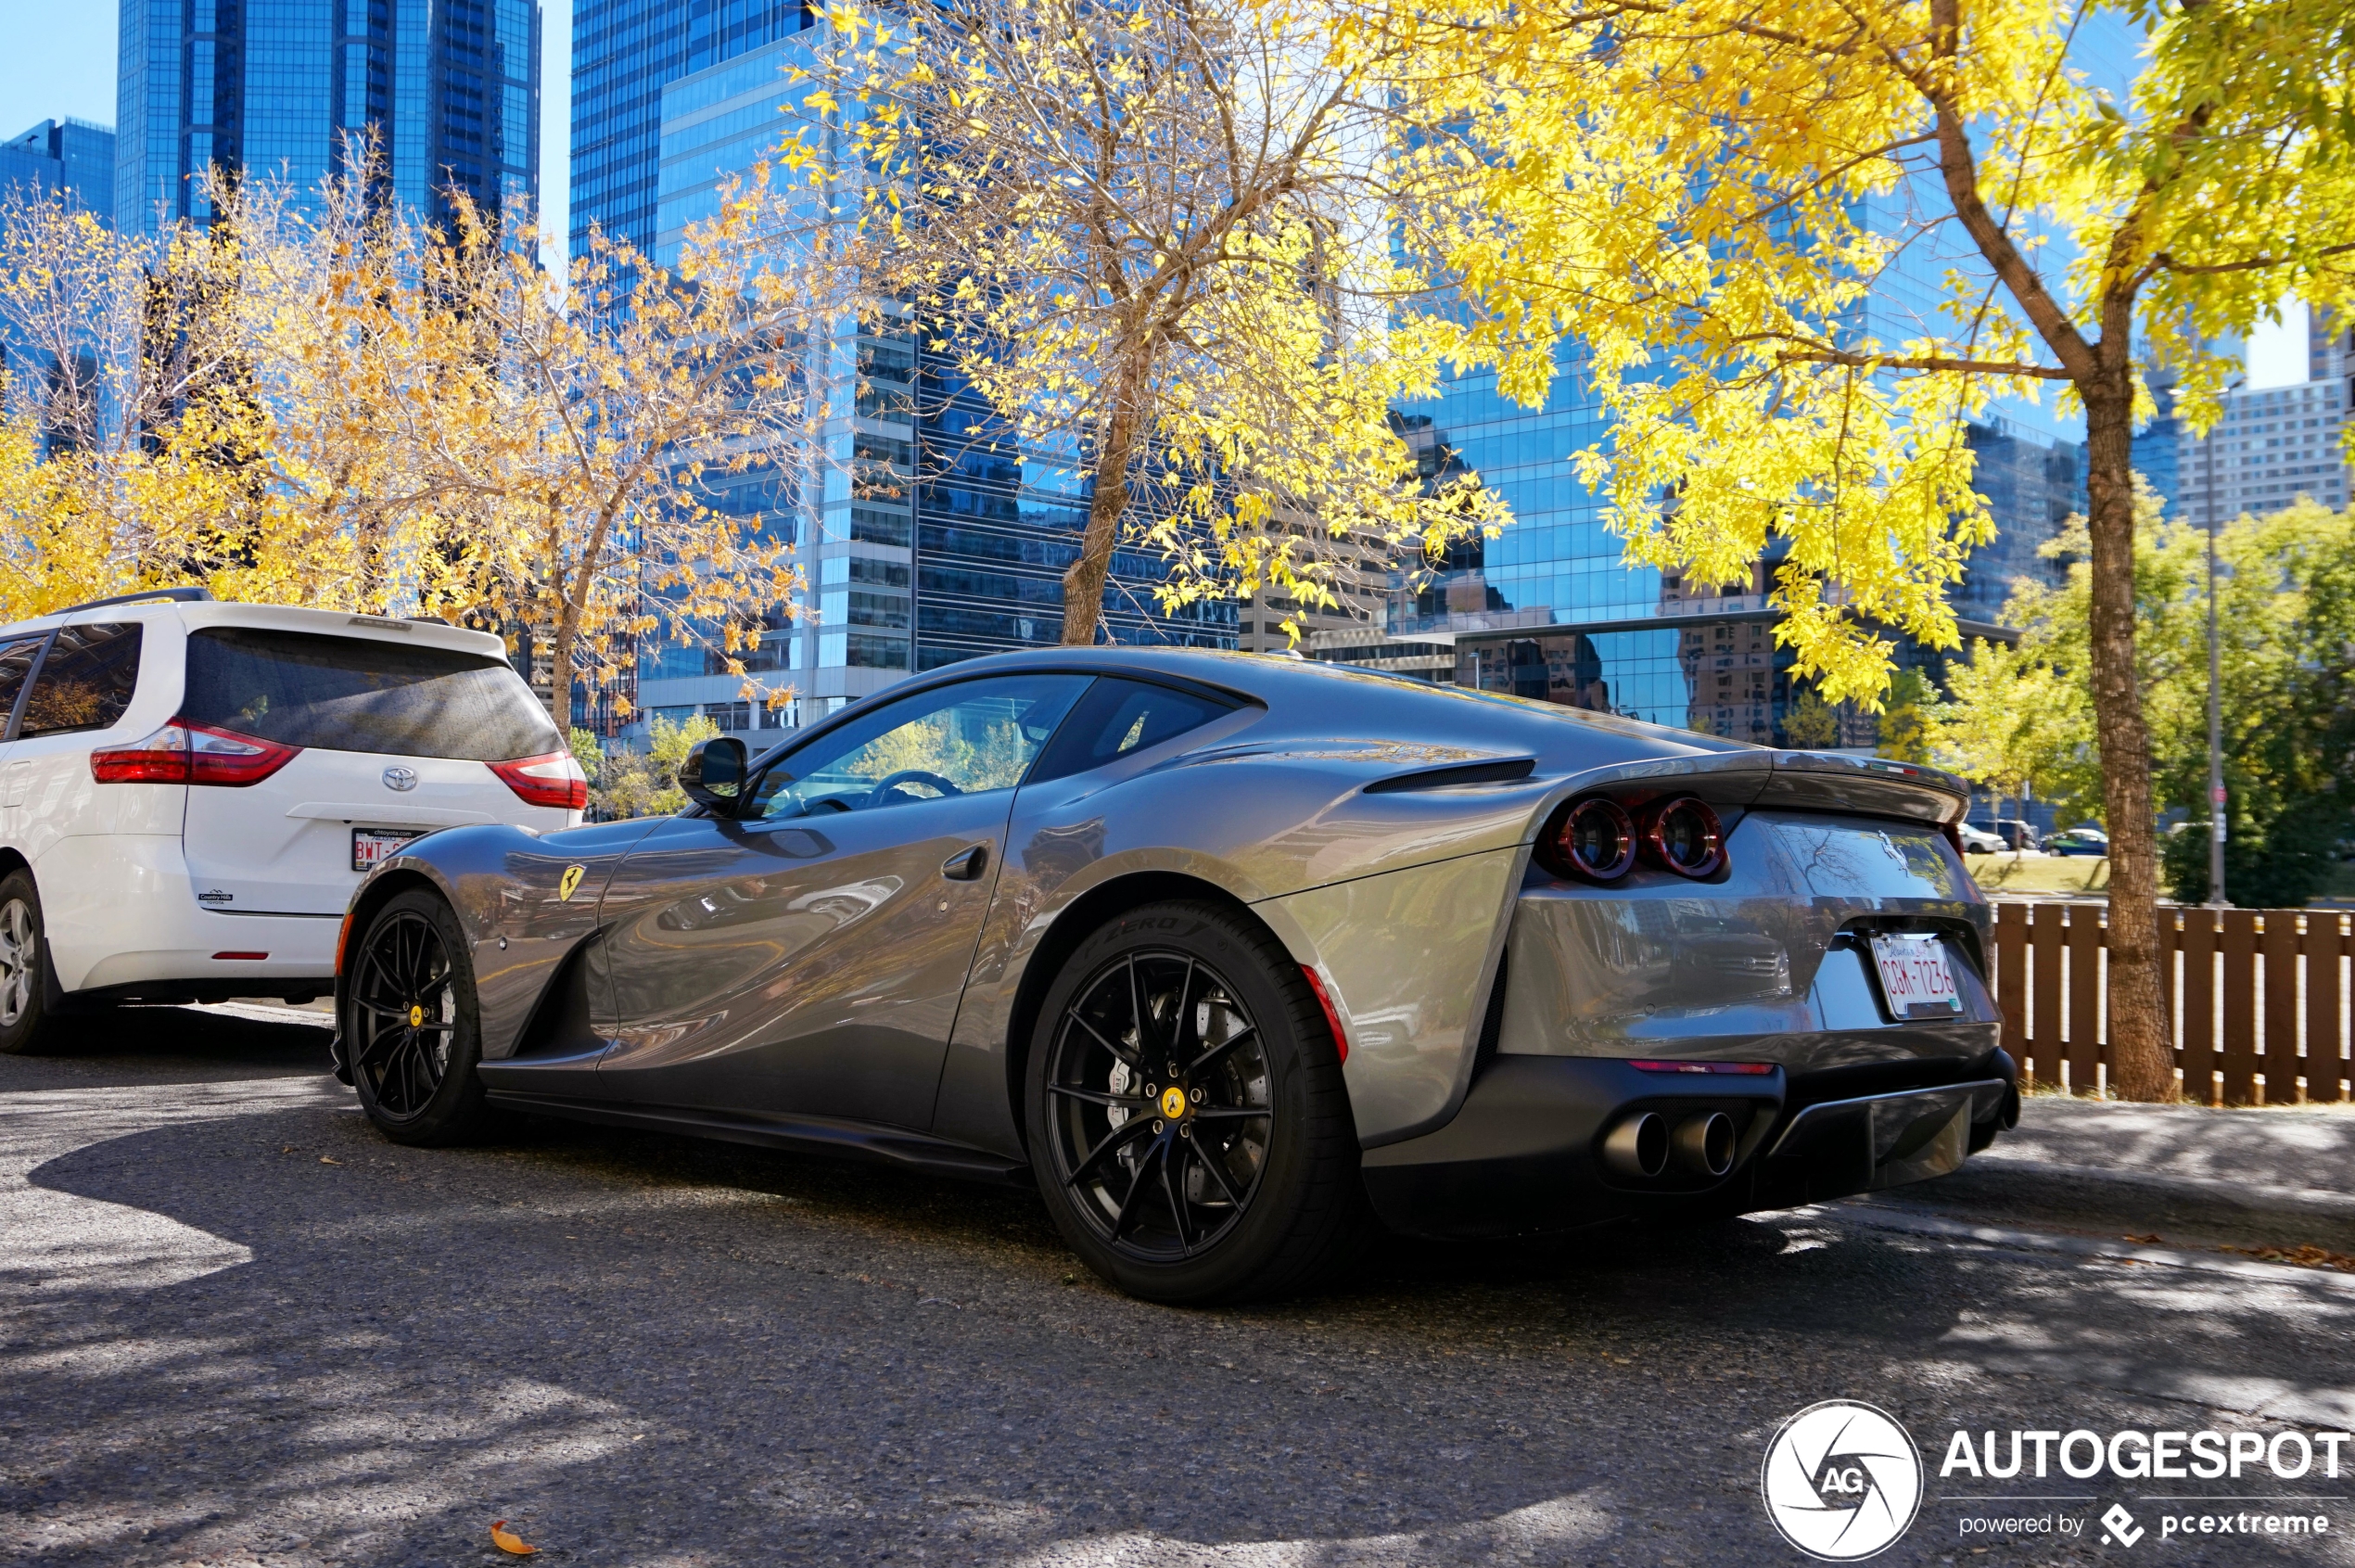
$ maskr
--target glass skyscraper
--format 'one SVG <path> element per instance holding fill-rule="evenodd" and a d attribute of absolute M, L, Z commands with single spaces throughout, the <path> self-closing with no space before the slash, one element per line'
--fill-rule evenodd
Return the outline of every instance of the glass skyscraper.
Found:
<path fill-rule="evenodd" d="M 700 711 L 731 729 L 765 728 L 815 716 L 911 675 L 979 655 L 1058 643 L 1063 617 L 1062 574 L 1076 557 L 1092 491 L 1081 465 L 1066 453 L 1023 449 L 947 357 L 929 351 L 904 319 L 844 323 L 831 342 L 808 344 L 805 363 L 830 395 L 820 455 L 790 479 L 783 465 L 715 479 L 713 504 L 794 544 L 807 584 L 803 599 L 745 663 L 760 691 L 794 694 L 784 708 L 764 711 L 715 654 L 688 646 L 655 647 L 643 656 L 635 701 L 642 710 L 678 719 Z M 675 80 L 662 90 L 651 213 L 645 220 L 657 261 L 674 262 L 688 225 L 713 215 L 720 185 L 767 155 L 786 132 L 784 72 L 821 33 L 797 30 Z M 1194 606 L 1178 618 L 1160 615 L 1151 592 L 1163 568 L 1150 554 L 1118 551 L 1104 604 L 1105 630 L 1114 642 L 1232 647 L 1237 616 L 1232 603 Z M 634 188 L 632 182 L 607 169 L 608 189 Z"/>
<path fill-rule="evenodd" d="M 62 197 L 67 205 L 111 222 L 114 214 L 115 134 L 113 129 L 70 118 L 63 121 L 43 121 L 0 145 L 0 189 Z"/>
<path fill-rule="evenodd" d="M 115 214 L 119 229 L 149 233 L 162 222 L 209 219 L 199 177 L 210 166 L 286 182 L 304 191 L 342 168 L 349 137 L 374 134 L 386 166 L 387 196 L 412 210 L 433 216 L 452 186 L 494 210 L 512 196 L 537 197 L 541 13 L 536 0 L 121 0 Z"/>
<path fill-rule="evenodd" d="M 1601 519 L 1606 502 L 1579 482 L 1567 459 L 1597 440 L 1605 418 L 1580 375 L 1580 350 L 1565 344 L 1552 399 L 1538 411 L 1500 399 L 1491 374 L 1456 378 L 1440 397 L 1410 412 L 1512 505 L 1516 521 L 1496 540 L 1459 546 L 1444 572 L 1416 593 L 1394 593 L 1387 614 L 1391 635 L 1452 639 L 1459 682 L 1592 708 L 1762 744 L 1789 744 L 1783 722 L 1804 686 L 1792 681 L 1793 654 L 1772 638 L 1771 554 L 1744 582 L 1704 586 L 1651 567 L 1629 566 Z M 2060 568 L 2037 552 L 2084 503 L 2081 451 L 2076 444 L 2004 415 L 1971 425 L 1967 435 L 1978 457 L 1977 485 L 1997 521 L 1996 540 L 1974 552 L 1950 597 L 1965 637 L 1992 635 L 2013 581 L 2023 575 L 2054 580 Z M 1870 717 L 1841 710 L 1837 745 L 1870 746 L 1877 731 Z M 1898 649 L 1899 665 L 1937 664 L 1940 657 L 1907 643 Z"/>
<path fill-rule="evenodd" d="M 591 223 L 644 251 L 654 249 L 665 87 L 679 80 L 800 32 L 811 24 L 811 11 L 799 0 L 576 0 L 573 27 L 570 152 L 570 235 L 572 254 L 580 255 Z"/>
<path fill-rule="evenodd" d="M 1410 411 L 1415 424 L 1511 502 L 1517 521 L 1497 540 L 1459 549 L 1443 576 L 1418 593 L 1394 593 L 1387 616 L 1390 635 L 1454 640 L 1457 681 L 1767 744 L 1787 744 L 1784 723 L 1796 698 L 1791 653 L 1772 639 L 1771 553 L 1746 582 L 1704 590 L 1651 567 L 1629 567 L 1601 520 L 1606 502 L 1577 481 L 1569 456 L 1599 441 L 1604 426 L 1576 344 L 1563 345 L 1549 402 L 1534 411 L 1500 398 L 1492 374 L 1457 377 L 1439 397 Z M 1965 638 L 1994 634 L 2013 583 L 2024 576 L 2056 581 L 2062 567 L 2038 552 L 2085 503 L 2083 450 L 2046 408 L 2007 402 L 1966 431 L 1998 535 L 1973 554 L 1950 596 Z M 1947 269 L 1980 270 L 1976 255 L 1940 249 L 1960 242 L 1933 232 L 1908 243 L 1847 325 L 1852 332 L 1894 345 L 1938 329 Z M 2122 100 L 2138 45 L 2120 18 L 2104 14 L 2077 32 L 2071 61 Z M 1885 233 L 1911 227 L 1923 194 L 1903 186 L 1862 203 L 1861 221 Z M 1871 717 L 1842 708 L 1835 744 L 1869 746 L 1878 730 Z M 1896 662 L 1939 669 L 1949 654 L 1901 642 Z M 2172 457 L 2171 440 L 2150 442 L 2153 458 Z M 2067 248 L 2062 236 L 2046 254 L 2056 267 Z"/>

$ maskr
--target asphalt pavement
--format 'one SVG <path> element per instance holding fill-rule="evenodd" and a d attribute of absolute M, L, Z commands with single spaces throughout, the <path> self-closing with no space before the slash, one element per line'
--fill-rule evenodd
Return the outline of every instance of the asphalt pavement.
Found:
<path fill-rule="evenodd" d="M 1321 1297 L 1244 1310 L 1176 1312 L 1121 1298 L 1076 1266 L 1031 1196 L 680 1139 L 533 1122 L 496 1147 L 426 1153 L 386 1144 L 324 1069 L 324 1032 L 288 1019 L 153 1008 L 95 1022 L 61 1054 L 0 1060 L 0 1561 L 11 1564 L 483 1564 L 497 1519 L 559 1564 L 955 1563 L 1253 1567 L 1440 1563 L 1798 1563 L 1760 1502 L 1761 1455 L 1788 1417 L 1826 1398 L 1869 1400 L 1906 1426 L 1929 1462 L 1919 1515 L 1877 1562 L 2355 1562 L 2355 1478 L 1976 1483 L 1938 1473 L 1954 1431 L 2347 1428 L 2355 1419 L 2355 1274 L 2263 1261 L 2265 1247 L 2348 1251 L 2352 1118 L 2327 1112 L 2170 1113 L 2032 1102 L 2020 1135 L 1946 1183 L 1685 1231 L 1614 1231 L 1547 1245 L 1390 1246 Z M 2323 1536 L 2160 1536 L 2168 1491 L 2216 1509 L 2310 1508 L 2331 1522 Z M 1962 1533 L 1990 1513 L 2077 1520 L 2078 1532 Z M 2114 1501 L 2136 1515 L 2132 1547 L 2106 1542 L 2097 1516 Z"/>

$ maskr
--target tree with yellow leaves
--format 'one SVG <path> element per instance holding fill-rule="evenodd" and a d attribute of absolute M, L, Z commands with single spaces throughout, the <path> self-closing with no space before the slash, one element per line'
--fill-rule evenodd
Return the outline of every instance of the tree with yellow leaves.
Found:
<path fill-rule="evenodd" d="M 1333 0 L 1335 69 L 1385 59 L 1396 102 L 1422 127 L 1413 153 L 1430 168 L 1476 171 L 1471 200 L 1445 199 L 1411 213 L 1401 241 L 1467 300 L 1466 356 L 1496 366 L 1508 395 L 1540 399 L 1564 337 L 1582 342 L 1610 422 L 1609 447 L 1584 454 L 1581 473 L 1607 490 L 1630 557 L 1733 581 L 1773 547 L 1783 634 L 1827 696 L 1877 700 L 1888 674 L 1887 625 L 1939 646 L 1956 638 L 1942 592 L 1989 529 L 1961 427 L 1992 399 L 2054 389 L 2086 418 L 2091 565 L 2091 670 L 2112 852 L 2109 1013 L 2122 1093 L 2147 1101 L 2174 1095 L 2159 980 L 2149 740 L 2135 677 L 2130 444 L 2145 357 L 2178 370 L 2180 403 L 2196 426 L 2214 417 L 2221 368 L 2205 342 L 2247 326 L 2292 291 L 2327 305 L 2353 300 L 2355 42 L 2341 0 L 2138 0 L 2124 9 L 2049 0 Z M 1946 274 L 1938 307 L 1892 333 L 1878 326 L 1880 286 L 1910 252 Z M 2070 51 L 2105 27 L 2124 42 L 2140 32 L 2140 69 L 2121 98 L 2091 82 Z"/>
<path fill-rule="evenodd" d="M 0 331 L 12 350 L 5 402 L 9 434 L 0 504 L 0 615 L 13 619 L 156 580 L 183 580 L 203 540 L 238 499 L 223 455 L 202 442 L 175 446 L 172 439 L 187 409 L 202 405 L 221 415 L 224 392 L 239 376 L 243 346 L 231 249 L 189 230 L 129 239 L 56 199 L 14 193 L 0 206 Z M 159 476 L 168 470 L 181 479 L 169 506 Z"/>
<path fill-rule="evenodd" d="M 1363 69 L 1322 67 L 1318 19 L 1237 0 L 1148 0 L 1108 9 L 1072 0 L 979 0 L 972 6 L 832 11 L 834 44 L 803 83 L 801 106 L 844 148 L 842 188 L 856 195 L 859 249 L 875 293 L 916 303 L 925 332 L 999 412 L 1025 451 L 1067 454 L 1092 482 L 1087 528 L 1064 580 L 1064 644 L 1096 640 L 1112 555 L 1126 529 L 1159 549 L 1170 570 L 1158 593 L 1165 606 L 1266 588 L 1300 605 L 1332 605 L 1335 584 L 1376 560 L 1420 571 L 1457 540 L 1502 526 L 1506 511 L 1474 478 L 1427 490 L 1390 417 L 1391 405 L 1436 387 L 1436 338 L 1391 261 L 1378 159 L 1385 112 Z M 1148 518 L 1132 504 L 1145 488 L 1171 501 Z"/>
<path fill-rule="evenodd" d="M 760 171 L 689 233 L 675 270 L 597 235 L 566 278 L 542 271 L 528 212 L 481 213 L 455 196 L 452 230 L 434 233 L 373 199 L 364 174 L 299 194 L 262 179 L 214 185 L 210 225 L 128 240 L 49 202 L 0 212 L 0 323 L 61 369 L 15 382 L 0 453 L 0 615 L 18 617 L 129 588 L 198 581 L 222 597 L 437 616 L 550 644 L 554 717 L 568 722 L 575 671 L 609 676 L 641 636 L 715 640 L 732 657 L 792 592 L 787 532 L 714 504 L 713 478 L 763 466 L 789 508 L 809 499 L 826 383 L 803 362 L 850 305 L 829 282 L 826 245 L 780 248 L 779 228 L 796 220 Z"/>
<path fill-rule="evenodd" d="M 807 505 L 820 467 L 828 381 L 810 366 L 852 303 L 837 285 L 822 234 L 795 242 L 796 207 L 771 187 L 765 165 L 724 196 L 714 217 L 690 228 L 675 272 L 598 230 L 561 281 L 538 266 L 536 232 L 523 214 L 488 215 L 455 198 L 454 232 L 426 246 L 419 291 L 437 307 L 427 465 L 452 515 L 465 519 L 423 566 L 418 595 L 428 610 L 545 629 L 553 665 L 552 712 L 568 725 L 575 671 L 610 675 L 638 640 L 718 641 L 733 663 L 798 582 L 778 515 L 738 516 L 713 504 L 712 479 L 758 467 L 775 471 L 772 489 Z"/>
<path fill-rule="evenodd" d="M 420 459 L 430 445 L 427 392 L 436 383 L 418 327 L 432 313 L 414 290 L 415 231 L 362 199 L 360 182 L 330 182 L 299 201 L 282 185 L 214 180 L 208 226 L 177 225 L 156 236 L 122 236 L 51 201 L 17 201 L 0 209 L 0 246 L 10 264 L 0 285 L 0 321 L 21 351 L 10 412 L 32 439 L 28 467 L 10 466 L 0 505 L 6 527 L 0 611 L 16 617 L 134 587 L 201 582 L 220 597 L 386 612 L 414 608 L 414 565 L 439 527 L 437 482 Z"/>

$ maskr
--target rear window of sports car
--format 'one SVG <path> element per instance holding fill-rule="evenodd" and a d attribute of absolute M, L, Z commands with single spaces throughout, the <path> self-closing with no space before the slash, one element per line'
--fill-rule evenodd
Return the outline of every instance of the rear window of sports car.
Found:
<path fill-rule="evenodd" d="M 564 748 L 554 724 L 520 677 L 503 660 L 426 645 L 250 628 L 197 630 L 189 639 L 184 715 L 190 720 L 293 746 L 364 753 L 490 761 L 544 755 Z"/>

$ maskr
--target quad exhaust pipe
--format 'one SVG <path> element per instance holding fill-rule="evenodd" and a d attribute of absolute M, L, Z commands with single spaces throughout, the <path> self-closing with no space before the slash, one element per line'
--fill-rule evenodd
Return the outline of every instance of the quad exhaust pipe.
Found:
<path fill-rule="evenodd" d="M 1669 1158 L 1671 1139 L 1667 1121 L 1656 1113 L 1643 1112 L 1621 1120 L 1607 1135 L 1604 1144 L 1604 1161 L 1619 1175 L 1647 1180 L 1657 1179 L 1665 1170 Z"/>
<path fill-rule="evenodd" d="M 1666 1117 L 1652 1112 L 1640 1112 L 1623 1119 L 1609 1131 L 1603 1142 L 1603 1161 L 1617 1175 L 1644 1181 L 1659 1179 L 1673 1161 L 1684 1174 L 1714 1179 L 1725 1176 L 1733 1166 L 1737 1143 L 1735 1125 L 1725 1114 L 1712 1111 L 1688 1115 L 1672 1128 Z"/>
<path fill-rule="evenodd" d="M 1713 1179 L 1725 1176 L 1732 1167 L 1736 1146 L 1736 1132 L 1731 1119 L 1720 1111 L 1687 1116 L 1675 1128 L 1673 1142 L 1676 1162 L 1687 1172 Z"/>

